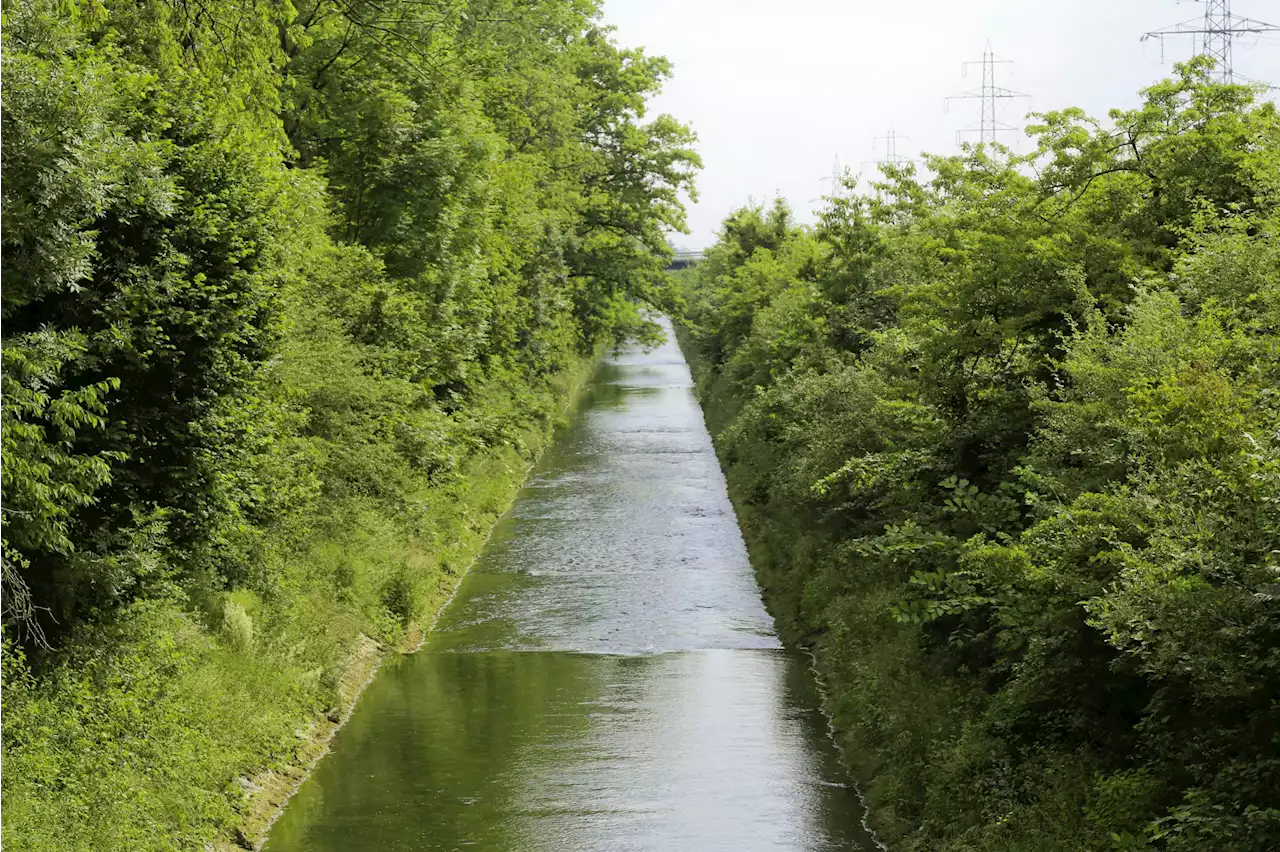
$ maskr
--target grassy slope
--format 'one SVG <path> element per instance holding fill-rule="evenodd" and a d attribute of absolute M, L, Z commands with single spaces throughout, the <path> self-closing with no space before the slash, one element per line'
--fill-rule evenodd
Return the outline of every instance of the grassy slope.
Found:
<path fill-rule="evenodd" d="M 237 836 L 255 838 L 312 764 L 385 654 L 414 648 L 516 494 L 534 460 L 549 443 L 558 423 L 548 419 L 511 444 L 488 449 L 471 457 L 461 476 L 446 486 L 422 486 L 402 519 L 356 497 L 326 506 L 301 540 L 280 547 L 270 557 L 282 579 L 269 599 L 238 591 L 231 595 L 249 617 L 234 627 L 182 597 L 139 604 L 111 626 L 79 638 L 50 677 L 37 684 L 20 672 L 6 672 L 5 702 L 19 747 L 4 755 L 4 825 L 6 846 L 15 850 L 189 850 Z M 591 357 L 559 376 L 547 390 L 566 413 L 598 360 Z M 389 580 L 401 579 L 396 600 L 388 600 Z"/>
<path fill-rule="evenodd" d="M 908 825 L 919 821 L 918 805 L 925 797 L 917 774 L 907 769 L 929 765 L 931 745 L 958 736 L 964 696 L 955 694 L 949 680 L 933 677 L 912 636 L 886 616 L 895 593 L 866 588 L 858 595 L 816 600 L 815 588 L 802 582 L 810 573 L 793 571 L 795 560 L 818 558 L 816 540 L 803 517 L 783 518 L 772 516 L 786 507 L 752 505 L 737 486 L 735 463 L 720 453 L 729 490 L 764 600 L 786 644 L 811 649 L 823 685 L 824 711 L 830 716 L 841 751 L 867 800 L 870 826 L 893 848 L 912 848 L 907 838 Z M 720 433 L 732 424 L 744 402 L 730 382 L 714 373 L 689 335 L 678 329 L 677 336 L 690 365 L 707 426 L 720 451 Z M 828 631 L 816 636 L 805 629 L 803 611 L 821 610 Z"/>

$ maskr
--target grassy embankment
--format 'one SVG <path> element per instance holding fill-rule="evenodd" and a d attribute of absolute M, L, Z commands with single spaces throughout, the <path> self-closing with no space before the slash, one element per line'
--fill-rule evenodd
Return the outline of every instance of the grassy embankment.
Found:
<path fill-rule="evenodd" d="M 822 687 L 823 711 L 831 719 L 837 745 L 869 808 L 868 824 L 883 841 L 902 837 L 892 805 L 905 792 L 892 790 L 893 780 L 878 769 L 892 760 L 895 747 L 910 751 L 935 737 L 946 737 L 957 732 L 947 703 L 955 697 L 945 680 L 929 678 L 928 667 L 908 634 L 883 616 L 892 602 L 892 592 L 869 591 L 852 613 L 848 597 L 843 600 L 847 621 L 836 637 L 827 632 L 817 636 L 805 623 L 805 583 L 798 583 L 793 560 L 805 551 L 804 539 L 813 535 L 815 551 L 820 547 L 818 534 L 802 517 L 774 518 L 777 505 L 761 505 L 748 498 L 751 461 L 728 456 L 723 432 L 730 430 L 746 401 L 737 385 L 716 370 L 688 332 L 677 326 L 676 336 L 694 377 L 694 388 L 726 476 L 730 496 L 767 609 L 786 645 L 810 651 Z M 885 718 L 873 721 L 851 717 L 869 696 L 894 696 Z M 856 678 L 879 673 L 878 685 L 860 691 Z M 929 728 L 924 737 L 910 737 L 909 729 Z M 873 742 L 867 737 L 874 726 L 884 735 Z M 822 608 L 820 601 L 808 600 L 808 609 Z M 880 626 L 858 635 L 859 628 Z M 895 744 L 893 736 L 908 734 Z"/>
<path fill-rule="evenodd" d="M 61 648 L 57 669 L 36 680 L 23 672 L 6 673 L 6 705 L 11 741 L 22 746 L 5 754 L 5 832 L 12 849 L 181 849 L 212 843 L 225 849 L 258 841 L 296 786 L 304 779 L 386 656 L 415 649 L 516 494 L 531 467 L 573 407 L 598 360 L 599 350 L 551 380 L 540 396 L 553 415 L 533 419 L 516 442 L 476 452 L 456 479 L 440 487 L 421 482 L 410 511 L 395 517 L 368 500 L 348 499 L 322 506 L 298 542 L 269 543 L 281 579 L 270 597 L 237 590 L 223 611 L 178 597 L 141 603 L 109 628 L 110 636 L 80 635 L 73 646 Z"/>

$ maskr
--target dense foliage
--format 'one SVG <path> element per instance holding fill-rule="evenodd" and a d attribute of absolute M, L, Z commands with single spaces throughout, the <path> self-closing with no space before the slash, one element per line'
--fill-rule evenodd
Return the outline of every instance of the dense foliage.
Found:
<path fill-rule="evenodd" d="M 1073 109 L 1040 115 L 1029 131 L 1037 150 L 1024 157 L 990 146 L 927 160 L 927 170 L 890 167 L 868 195 L 848 181 L 811 228 L 796 227 L 783 203 L 733 213 L 704 264 L 684 274 L 689 330 L 708 416 L 769 602 L 786 631 L 813 644 L 830 688 L 830 704 L 889 845 L 898 850 L 1267 850 L 1280 848 L 1280 118 L 1251 88 L 1212 84 L 1199 59 L 1145 92 L 1141 106 L 1098 122 Z"/>
<path fill-rule="evenodd" d="M 232 783 L 294 753 L 297 728 L 330 706 L 361 632 L 392 645 L 440 600 L 500 512 L 599 344 L 613 336 L 650 333 L 639 306 L 659 300 L 668 229 L 683 227 L 680 201 L 698 164 L 690 132 L 667 116 L 645 119 L 645 103 L 669 73 L 666 61 L 615 45 L 593 0 L 293 0 L 33 0 L 3 6 L 3 191 L 4 833 L 12 849 L 192 849 L 231 832 L 246 784 Z"/>

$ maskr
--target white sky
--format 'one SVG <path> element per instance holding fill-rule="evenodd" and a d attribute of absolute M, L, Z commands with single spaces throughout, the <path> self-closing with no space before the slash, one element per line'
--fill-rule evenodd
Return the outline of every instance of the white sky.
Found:
<path fill-rule="evenodd" d="M 961 62 L 980 58 L 988 38 L 995 53 L 1016 63 L 997 67 L 996 84 L 1031 95 L 1030 101 L 1002 101 L 1000 119 L 1021 128 L 1025 113 L 1078 106 L 1103 119 L 1109 108 L 1136 106 L 1139 89 L 1171 73 L 1172 63 L 1193 54 L 1191 36 L 1167 40 L 1162 61 L 1159 41 L 1139 42 L 1143 32 L 1203 16 L 1203 4 L 1173 0 L 694 0 L 605 0 L 604 15 L 622 45 L 669 57 L 675 72 L 650 113 L 669 112 L 695 129 L 706 166 L 698 178 L 699 203 L 689 206 L 690 236 L 675 235 L 675 243 L 696 249 L 712 244 L 724 215 L 750 198 L 765 202 L 778 193 L 789 200 L 802 221 L 810 221 L 819 197 L 830 190 L 834 162 L 870 174 L 886 143 L 872 141 L 892 129 L 910 140 L 898 144 L 899 155 L 955 152 L 956 131 L 979 122 L 979 101 L 945 101 L 945 97 L 981 86 L 981 68 L 974 67 L 962 78 Z M 1280 37 L 1238 36 L 1235 45 L 1235 73 L 1280 85 Z M 1233 13 L 1280 25 L 1280 0 L 1234 0 Z M 1015 143 L 1022 134 L 1004 134 L 1001 141 Z"/>

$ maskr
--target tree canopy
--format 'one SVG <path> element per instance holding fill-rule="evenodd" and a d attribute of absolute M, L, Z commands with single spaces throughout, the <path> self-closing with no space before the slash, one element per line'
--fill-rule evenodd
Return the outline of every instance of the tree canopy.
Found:
<path fill-rule="evenodd" d="M 324 429 L 323 389 L 290 387 L 278 359 L 305 347 L 312 310 L 322 303 L 358 356 L 347 367 L 378 383 L 399 383 L 417 399 L 386 424 L 361 423 L 357 430 L 414 433 L 426 419 L 456 416 L 494 383 L 532 383 L 555 373 L 603 336 L 634 330 L 666 257 L 665 230 L 684 226 L 680 201 L 698 164 L 691 132 L 667 116 L 645 119 L 645 100 L 670 72 L 666 61 L 616 46 L 591 3 L 320 1 L 290 4 L 244 1 L 174 3 L 35 2 L 6 11 L 4 129 L 5 560 L 13 595 L 31 598 L 5 618 L 52 631 L 134 598 L 163 575 L 233 586 L 253 573 L 254 540 L 271 519 L 313 498 L 309 491 L 337 487 L 333 471 L 289 449 L 295 437 Z M 420 438 L 392 450 L 411 468 L 422 464 Z"/>

